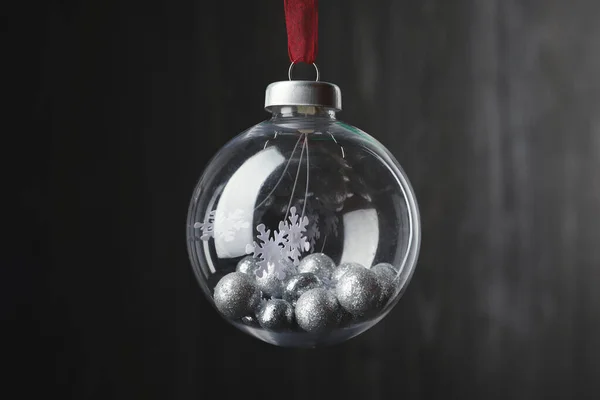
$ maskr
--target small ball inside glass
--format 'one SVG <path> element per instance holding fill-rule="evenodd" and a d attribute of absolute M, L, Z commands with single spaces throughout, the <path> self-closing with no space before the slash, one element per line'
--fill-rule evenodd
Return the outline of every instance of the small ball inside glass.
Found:
<path fill-rule="evenodd" d="M 284 286 L 283 298 L 294 306 L 301 295 L 309 290 L 320 287 L 324 284 L 322 282 L 314 273 L 300 273 L 300 274 L 293 276 L 287 280 Z"/>
<path fill-rule="evenodd" d="M 214 301 L 217 308 L 225 317 L 233 319 L 238 319 L 253 313 L 260 302 L 261 297 L 260 291 L 250 277 L 240 272 L 233 272 L 224 276 L 216 285 L 214 293 Z"/>
<path fill-rule="evenodd" d="M 267 272 L 263 272 L 262 276 L 255 276 L 256 284 L 258 288 L 262 291 L 264 295 L 274 298 L 281 298 L 283 294 L 283 282 L 276 274 L 273 269 L 272 269 Z"/>
<path fill-rule="evenodd" d="M 381 288 L 377 279 L 376 275 L 366 268 L 360 269 L 353 269 L 345 273 L 339 280 L 335 289 L 336 296 L 339 302 L 345 310 L 356 316 L 367 317 L 371 316 L 377 312 L 381 293 Z"/>
<path fill-rule="evenodd" d="M 236 271 L 239 272 L 252 276 L 254 276 L 256 272 L 256 271 L 259 267 L 257 263 L 258 260 L 256 259 L 252 256 L 246 256 L 239 261 L 236 267 Z"/>
<path fill-rule="evenodd" d="M 296 317 L 298 324 L 303 330 L 313 333 L 322 333 L 330 331 L 337 327 L 341 318 L 341 310 L 335 295 L 325 288 L 316 288 L 303 293 L 298 300 L 296 306 Z"/>
<path fill-rule="evenodd" d="M 356 263 L 349 262 L 351 263 L 343 263 L 336 267 L 333 271 L 331 276 L 331 280 L 333 284 L 337 284 L 337 283 L 342 276 L 347 272 L 353 270 L 360 269 L 364 269 L 366 268 L 361 265 L 357 263 Z"/>
<path fill-rule="evenodd" d="M 260 326 L 266 329 L 276 331 L 286 330 L 291 328 L 294 321 L 294 309 L 290 303 L 281 299 L 273 299 L 267 301 L 262 305 L 257 313 L 257 319 Z"/>
<path fill-rule="evenodd" d="M 388 263 L 379 263 L 371 268 L 371 270 L 376 276 L 378 281 L 381 288 L 380 303 L 380 307 L 384 307 L 395 292 L 397 283 L 396 276 L 397 278 L 397 272 L 393 265 Z"/>
<path fill-rule="evenodd" d="M 314 253 L 308 255 L 301 260 L 298 266 L 298 272 L 303 273 L 314 273 L 318 277 L 323 280 L 329 280 L 333 271 L 335 264 L 331 258 L 323 253 Z"/>

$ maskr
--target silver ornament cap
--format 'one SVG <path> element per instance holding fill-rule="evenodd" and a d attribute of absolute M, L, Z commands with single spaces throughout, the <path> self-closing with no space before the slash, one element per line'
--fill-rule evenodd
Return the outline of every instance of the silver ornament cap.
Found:
<path fill-rule="evenodd" d="M 297 80 L 274 82 L 267 86 L 265 96 L 265 109 L 271 113 L 273 107 L 294 106 L 319 107 L 325 108 L 341 112 L 342 106 L 341 90 L 337 85 L 325 82 Z"/>

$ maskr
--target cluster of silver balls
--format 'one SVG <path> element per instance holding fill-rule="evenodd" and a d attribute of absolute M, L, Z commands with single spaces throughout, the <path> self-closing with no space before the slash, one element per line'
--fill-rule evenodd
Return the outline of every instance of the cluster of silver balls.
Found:
<path fill-rule="evenodd" d="M 252 256 L 245 257 L 238 264 L 235 271 L 226 275 L 217 283 L 214 292 L 214 301 L 217 309 L 227 318 L 251 325 L 256 324 L 265 329 L 273 331 L 287 331 L 297 329 L 312 333 L 326 333 L 336 328 L 358 322 L 374 316 L 384 308 L 397 291 L 397 272 L 391 264 L 381 263 L 369 268 L 356 263 L 343 263 L 337 266 L 331 258 L 322 253 L 314 253 L 303 258 L 296 269 L 283 280 L 279 279 L 275 273 L 265 273 L 261 276 L 257 276 L 258 265 Z"/>

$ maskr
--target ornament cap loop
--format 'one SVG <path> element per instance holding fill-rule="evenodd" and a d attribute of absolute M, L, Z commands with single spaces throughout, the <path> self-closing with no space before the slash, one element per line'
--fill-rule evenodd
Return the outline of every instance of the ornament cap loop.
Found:
<path fill-rule="evenodd" d="M 341 112 L 342 108 L 341 90 L 337 85 L 327 82 L 294 80 L 286 81 L 274 82 L 267 86 L 265 96 L 265 109 L 270 112 L 276 107 L 287 106 L 306 106 L 321 107 Z"/>
<path fill-rule="evenodd" d="M 295 61 L 291 63 L 288 70 L 288 78 L 291 82 L 292 80 L 292 74 L 293 68 L 296 63 L 296 61 Z M 318 82 L 320 77 L 320 73 L 318 68 L 316 64 L 313 61 L 312 65 L 314 66 L 316 72 L 316 76 L 315 81 Z"/>

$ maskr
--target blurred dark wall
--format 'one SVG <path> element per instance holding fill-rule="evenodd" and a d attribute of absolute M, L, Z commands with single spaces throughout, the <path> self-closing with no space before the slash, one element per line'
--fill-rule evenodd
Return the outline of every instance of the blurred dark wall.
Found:
<path fill-rule="evenodd" d="M 338 116 L 374 135 L 396 155 L 415 187 L 422 214 L 423 240 L 420 260 L 412 283 L 395 310 L 372 330 L 344 344 L 318 350 L 292 350 L 273 347 L 233 330 L 212 310 L 197 284 L 186 254 L 185 218 L 192 189 L 210 157 L 235 134 L 267 117 L 262 108 L 266 84 L 286 78 L 288 63 L 282 1 L 65 1 L 26 5 L 8 40 L 20 43 L 15 61 L 24 75 L 16 103 L 28 111 L 16 134 L 24 152 L 18 172 L 23 216 L 16 224 L 13 267 L 5 283 L 15 307 L 9 309 L 9 367 L 24 377 L 19 393 L 56 393 L 64 398 L 93 399 L 307 398 L 419 399 L 450 398 L 507 399 L 596 398 L 600 396 L 600 21 L 600 2 L 594 0 L 320 1 L 319 62 L 322 79 L 341 86 L 345 110 Z"/>

